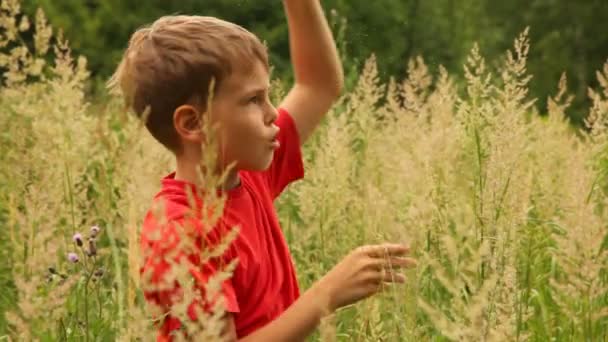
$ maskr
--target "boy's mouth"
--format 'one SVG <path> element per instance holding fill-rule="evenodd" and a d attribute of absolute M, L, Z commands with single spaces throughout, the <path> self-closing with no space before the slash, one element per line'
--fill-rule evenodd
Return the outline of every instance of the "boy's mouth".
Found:
<path fill-rule="evenodd" d="M 278 139 L 279 128 L 275 126 L 276 127 L 276 131 L 273 135 L 270 141 L 270 142 L 272 149 L 276 150 L 277 149 L 280 147 L 280 143 Z"/>
<path fill-rule="evenodd" d="M 277 140 L 276 135 L 271 141 L 271 145 L 272 149 L 276 150 L 277 149 L 280 147 L 280 143 L 278 139 Z"/>

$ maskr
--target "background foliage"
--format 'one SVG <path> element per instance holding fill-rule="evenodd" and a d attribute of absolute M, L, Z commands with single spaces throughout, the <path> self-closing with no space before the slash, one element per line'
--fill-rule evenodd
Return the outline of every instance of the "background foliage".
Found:
<path fill-rule="evenodd" d="M 555 69 L 595 68 L 587 106 L 573 109 L 571 93 L 582 92 L 563 76 L 537 97 L 547 98 L 546 107 L 535 101 L 528 88 L 536 81 L 526 62 L 536 59 L 527 31 L 515 34 L 508 53 L 499 52 L 498 37 L 509 32 L 496 30 L 488 48 L 472 45 L 467 54 L 444 57 L 446 68 L 436 67 L 438 57 L 409 59 L 407 64 L 395 64 L 395 75 L 381 53 L 360 63 L 365 55 L 347 33 L 339 41 L 346 54 L 351 84 L 304 149 L 306 178 L 290 187 L 276 204 L 303 290 L 328 271 L 345 253 L 358 245 L 383 241 L 409 242 L 420 265 L 407 273 L 408 283 L 340 311 L 324 320 L 313 341 L 602 341 L 608 333 L 608 63 L 581 67 L 576 59 L 562 61 Z M 153 340 L 154 331 L 149 310 L 141 299 L 138 238 L 141 220 L 159 186 L 159 179 L 173 168 L 171 155 L 150 137 L 134 117 L 123 112 L 120 100 L 91 97 L 90 76 L 84 57 L 76 57 L 39 10 L 28 19 L 19 12 L 19 0 L 1 0 L 0 11 L 0 260 L 0 340 L 111 341 Z M 469 18 L 494 28 L 481 3 L 462 2 L 437 18 L 459 17 L 461 40 L 490 33 L 476 29 L 460 11 L 476 12 Z M 71 2 L 74 6 L 55 10 L 54 15 L 86 26 L 88 15 L 110 9 L 99 2 L 96 12 L 65 15 L 81 3 Z M 272 99 L 282 98 L 290 78 L 278 72 Z M 124 42 L 109 40 L 87 55 L 93 60 Z M 584 127 L 574 127 L 566 120 L 569 113 L 584 116 Z M 103 58 L 90 64 L 100 81 L 104 79 Z M 90 30 L 77 45 L 80 50 L 96 42 Z M 141 9 L 115 2 L 124 17 Z M 368 5 L 388 16 L 398 10 L 387 6 Z M 212 318 L 201 322 L 210 335 L 218 325 Z M 229 10 L 248 18 L 256 11 L 234 7 Z M 433 36 L 422 24 L 412 32 Z M 409 9 L 424 14 L 422 2 Z M 599 53 L 585 43 L 589 56 Z M 545 8 L 546 17 L 560 5 Z M 571 44 L 564 36 L 553 43 Z M 411 45 L 394 43 L 395 50 Z M 495 58 L 483 58 L 486 50 Z M 387 31 L 374 37 L 383 40 Z"/>
<path fill-rule="evenodd" d="M 512 38 L 529 25 L 531 41 L 534 47 L 529 56 L 529 70 L 535 76 L 530 84 L 531 94 L 538 98 L 542 108 L 546 106 L 546 95 L 553 90 L 563 72 L 567 73 L 571 91 L 575 95 L 574 108 L 570 115 L 575 123 L 581 124 L 587 102 L 586 92 L 587 86 L 598 86 L 593 72 L 601 67 L 608 53 L 608 35 L 602 34 L 604 20 L 608 15 L 608 2 L 603 0 L 568 1 L 562 0 L 518 0 L 503 2 L 488 0 L 382 0 L 378 1 L 356 0 L 321 0 L 338 33 L 344 19 L 347 23 L 343 36 L 344 53 L 347 57 L 346 67 L 354 73 L 373 52 L 377 55 L 381 80 L 386 80 L 389 75 L 404 77 L 407 60 L 421 54 L 434 71 L 440 63 L 452 74 L 460 74 L 467 54 L 477 41 L 488 60 L 497 60 L 511 44 Z M 151 22 L 160 16 L 178 13 L 216 16 L 242 25 L 266 40 L 270 48 L 272 61 L 281 77 L 290 75 L 286 24 L 280 1 L 222 0 L 141 1 L 131 0 L 25 0 L 24 5 L 30 14 L 38 7 L 44 8 L 54 26 L 63 28 L 75 52 L 87 56 L 92 75 L 103 79 L 108 77 L 115 67 L 130 35 L 136 28 Z"/>

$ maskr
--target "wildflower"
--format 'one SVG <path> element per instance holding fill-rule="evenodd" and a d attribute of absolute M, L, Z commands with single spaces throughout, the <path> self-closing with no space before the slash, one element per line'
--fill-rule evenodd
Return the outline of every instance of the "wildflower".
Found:
<path fill-rule="evenodd" d="M 90 233 L 92 237 L 96 237 L 100 231 L 100 227 L 96 225 L 95 225 L 90 228 Z"/>
<path fill-rule="evenodd" d="M 79 258 L 77 254 L 72 252 L 71 251 L 68 255 L 68 260 L 73 263 L 77 263 L 79 260 Z"/>
<path fill-rule="evenodd" d="M 75 233 L 73 237 L 73 241 L 75 242 L 77 246 L 81 247 L 83 246 L 82 235 L 79 233 Z"/>
<path fill-rule="evenodd" d="M 94 273 L 95 278 L 96 277 L 101 277 L 104 273 L 104 269 L 102 268 L 97 269 Z"/>
<path fill-rule="evenodd" d="M 95 239 L 93 238 L 89 238 L 89 248 L 88 253 L 87 251 L 88 256 L 95 256 L 97 253 L 96 245 L 95 243 Z"/>

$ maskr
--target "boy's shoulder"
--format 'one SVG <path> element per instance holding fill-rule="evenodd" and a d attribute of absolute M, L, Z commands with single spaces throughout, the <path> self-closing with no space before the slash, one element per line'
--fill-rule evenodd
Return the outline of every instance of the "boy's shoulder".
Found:
<path fill-rule="evenodd" d="M 184 224 L 192 221 L 195 223 L 200 221 L 205 203 L 199 198 L 190 196 L 188 192 L 193 193 L 194 189 L 192 185 L 175 180 L 173 173 L 163 178 L 161 190 L 156 194 L 144 218 L 144 230 L 158 228 L 161 224 L 171 226 L 178 224 Z M 262 172 L 239 171 L 241 183 L 238 187 L 228 192 L 223 208 L 223 212 L 217 225 L 234 225 L 241 224 L 243 220 L 255 214 L 254 208 L 255 204 L 261 204 L 265 206 L 272 203 L 267 181 Z M 190 192 L 188 187 L 192 187 Z"/>

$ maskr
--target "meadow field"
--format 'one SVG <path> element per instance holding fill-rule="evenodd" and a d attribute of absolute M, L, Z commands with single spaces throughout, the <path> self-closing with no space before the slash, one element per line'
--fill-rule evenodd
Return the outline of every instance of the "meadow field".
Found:
<path fill-rule="evenodd" d="M 422 56 L 409 61 L 405 81 L 381 82 L 374 55 L 367 60 L 354 86 L 346 91 L 304 150 L 306 177 L 294 185 L 275 203 L 297 268 L 301 289 L 307 289 L 349 251 L 362 244 L 390 241 L 410 244 L 419 267 L 407 271 L 407 284 L 391 287 L 379 295 L 327 317 L 311 341 L 606 341 L 608 336 L 608 63 L 597 67 L 598 88 L 588 90 L 590 102 L 584 127 L 575 127 L 565 118 L 571 102 L 566 74 L 548 97 L 548 108 L 539 108 L 527 92 L 531 77 L 525 66 L 531 43 L 525 30 L 500 61 L 485 61 L 476 46 L 471 52 L 458 83 L 445 69 L 429 70 Z M 19 1 L 4 1 L 0 9 L 0 311 L 0 341 L 153 341 L 154 327 L 141 293 L 139 235 L 141 221 L 160 185 L 159 180 L 173 169 L 171 155 L 151 138 L 138 119 L 123 110 L 121 98 L 108 94 L 92 99 L 85 94 L 89 80 L 86 59 L 72 54 L 65 39 L 49 25 L 42 12 L 28 19 L 19 12 Z M 284 94 L 290 84 L 279 79 L 273 81 L 275 104 Z"/>

